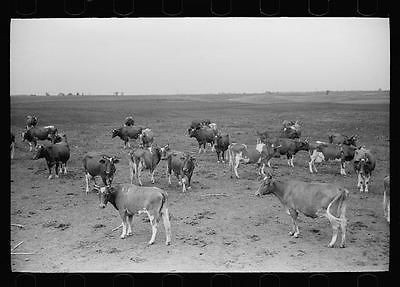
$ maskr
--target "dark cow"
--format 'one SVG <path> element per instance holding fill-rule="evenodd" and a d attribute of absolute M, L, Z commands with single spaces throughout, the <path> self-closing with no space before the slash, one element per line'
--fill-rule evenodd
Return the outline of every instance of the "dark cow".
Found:
<path fill-rule="evenodd" d="M 211 123 L 212 122 L 208 119 L 204 119 L 202 120 L 193 120 L 190 125 L 189 130 L 192 129 L 199 129 L 204 126 L 209 126 Z"/>
<path fill-rule="evenodd" d="M 154 135 L 153 131 L 149 128 L 144 128 L 139 136 L 139 140 L 142 146 L 145 147 L 150 147 L 152 144 L 154 140 Z"/>
<path fill-rule="evenodd" d="M 227 151 L 230 144 L 229 134 L 228 136 L 228 134 L 220 135 L 222 134 L 218 134 L 215 136 L 214 143 L 214 148 L 217 154 L 217 161 L 219 164 L 220 160 L 220 156 L 222 152 L 222 162 L 225 162 L 225 152 Z"/>
<path fill-rule="evenodd" d="M 301 136 L 301 130 L 297 130 L 290 128 L 283 128 L 281 131 L 280 137 L 285 138 L 293 139 L 300 138 Z"/>
<path fill-rule="evenodd" d="M 104 185 L 106 186 L 111 185 L 114 175 L 116 171 L 115 164 L 119 162 L 119 159 L 105 155 L 100 154 L 95 152 L 88 152 L 83 159 L 83 165 L 85 173 L 86 187 L 86 195 L 89 191 L 89 181 L 93 179 L 97 187 L 96 181 L 96 177 L 100 176 Z"/>
<path fill-rule="evenodd" d="M 167 164 L 167 172 L 169 185 L 171 185 L 171 176 L 173 172 L 178 180 L 179 185 L 182 185 L 182 192 L 186 192 L 186 186 L 187 184 L 187 189 L 191 189 L 191 180 L 194 168 L 195 168 L 195 163 L 196 159 L 192 156 L 187 153 L 179 152 L 171 152 L 166 156 Z"/>
<path fill-rule="evenodd" d="M 212 147 L 212 152 L 214 149 L 214 143 L 215 137 L 218 133 L 217 131 L 208 127 L 203 127 L 199 129 L 189 129 L 188 132 L 189 136 L 192 137 L 196 138 L 197 141 L 199 145 L 199 153 L 201 153 L 201 146 L 203 146 L 203 152 L 205 152 L 205 147 L 207 143 L 210 143 Z"/>
<path fill-rule="evenodd" d="M 127 144 L 129 148 L 130 146 L 129 140 L 132 139 L 137 140 L 140 135 L 143 129 L 142 127 L 132 126 L 124 126 L 117 129 L 113 129 L 112 132 L 112 138 L 116 137 L 117 136 L 122 140 L 124 141 L 124 148 L 128 147 L 127 146 Z"/>
<path fill-rule="evenodd" d="M 342 233 L 340 247 L 345 247 L 345 238 L 347 221 L 345 215 L 348 195 L 349 191 L 334 184 L 325 183 L 307 182 L 292 180 L 283 181 L 273 179 L 272 175 L 268 175 L 263 181 L 255 194 L 259 196 L 266 194 L 273 194 L 277 197 L 284 207 L 286 211 L 292 218 L 293 228 L 289 235 L 297 238 L 299 234 L 299 229 L 296 221 L 299 212 L 303 213 L 305 216 L 313 218 L 322 217 L 326 217 L 330 221 L 333 231 L 333 235 L 328 247 L 333 247 L 337 239 L 339 225 Z"/>
<path fill-rule="evenodd" d="M 310 173 L 317 172 L 317 170 L 315 166 L 315 162 L 320 163 L 318 162 L 334 160 L 341 162 L 341 167 L 340 171 L 341 175 L 346 175 L 345 166 L 346 162 L 353 160 L 355 152 L 357 147 L 350 145 L 339 145 L 321 142 L 317 140 L 316 144 L 310 145 L 309 154 L 310 152 L 310 158 L 309 167 Z"/>
<path fill-rule="evenodd" d="M 338 144 L 343 144 L 356 146 L 356 142 L 358 138 L 358 136 L 357 135 L 353 135 L 349 137 L 338 133 L 333 133 L 328 136 L 329 142 L 329 143 Z"/>
<path fill-rule="evenodd" d="M 54 143 L 54 139 L 59 131 L 54 126 L 36 127 L 36 126 L 27 130 L 22 133 L 22 137 L 23 141 L 27 141 L 28 142 L 30 147 L 29 151 L 32 151 L 32 148 L 37 146 L 37 141 L 40 140 L 49 140 L 53 143 Z"/>
<path fill-rule="evenodd" d="M 142 148 L 138 148 L 130 152 L 129 160 L 130 174 L 130 178 L 132 185 L 135 173 L 139 183 L 142 187 L 141 174 L 143 169 L 149 170 L 151 177 L 151 181 L 154 185 L 155 182 L 154 175 L 155 170 L 161 159 L 164 151 L 167 146 L 161 147 L 157 147 Z"/>
<path fill-rule="evenodd" d="M 383 205 L 385 219 L 386 219 L 389 224 L 390 222 L 390 176 L 386 176 L 383 181 L 384 188 Z"/>
<path fill-rule="evenodd" d="M 10 158 L 12 159 L 14 158 L 15 146 L 15 135 L 12 131 L 11 133 L 11 137 L 10 148 Z"/>
<path fill-rule="evenodd" d="M 129 116 L 125 119 L 124 126 L 134 126 L 135 121 L 134 120 L 132 116 Z"/>
<path fill-rule="evenodd" d="M 36 126 L 38 122 L 38 120 L 36 116 L 28 115 L 27 118 L 26 124 L 26 128 L 27 130 L 31 128 Z"/>
<path fill-rule="evenodd" d="M 240 178 L 237 170 L 241 162 L 245 164 L 257 164 L 258 168 L 258 175 L 265 175 L 264 170 L 265 166 L 267 162 L 268 155 L 276 153 L 276 147 L 272 144 L 257 143 L 255 147 L 249 148 L 245 144 L 233 143 L 228 146 L 229 164 L 231 172 L 230 177 L 233 178 L 233 173 L 238 180 Z"/>
<path fill-rule="evenodd" d="M 46 146 L 42 145 L 38 145 L 36 153 L 33 158 L 35 160 L 42 158 L 45 158 L 49 172 L 48 180 L 52 178 L 51 168 L 55 165 L 55 170 L 56 178 L 58 178 L 59 166 L 61 169 L 61 173 L 64 166 L 64 174 L 67 174 L 67 169 L 66 164 L 70 157 L 70 150 L 65 134 L 64 137 L 64 141 L 58 143 L 52 144 Z"/>
<path fill-rule="evenodd" d="M 357 186 L 360 190 L 362 193 L 364 188 L 364 192 L 368 192 L 368 183 L 372 174 L 372 172 L 375 168 L 376 162 L 374 155 L 368 150 L 363 147 L 360 148 L 355 150 L 353 165 L 356 172 L 358 176 Z"/>
<path fill-rule="evenodd" d="M 270 151 L 272 151 L 269 155 L 268 153 L 266 158 L 268 167 L 271 167 L 270 162 L 270 161 L 273 157 L 277 157 L 278 153 L 280 155 L 286 155 L 287 157 L 289 167 L 294 167 L 293 160 L 294 160 L 294 156 L 300 151 L 308 151 L 309 149 L 309 143 L 307 139 L 303 141 L 301 140 L 297 140 L 285 138 L 275 138 L 270 140 L 270 142 L 277 148 Z"/>
<path fill-rule="evenodd" d="M 122 221 L 122 229 L 121 240 L 128 236 L 132 235 L 132 228 L 133 216 L 137 214 L 146 213 L 150 221 L 152 228 L 152 235 L 150 241 L 147 243 L 150 245 L 154 243 L 157 231 L 157 227 L 160 220 L 162 217 L 165 230 L 166 238 L 166 245 L 169 245 L 171 241 L 171 230 L 168 209 L 168 194 L 163 190 L 156 187 L 142 187 L 131 184 L 121 184 L 114 186 L 96 187 L 99 194 L 100 208 L 104 208 L 109 201 L 118 211 Z"/>

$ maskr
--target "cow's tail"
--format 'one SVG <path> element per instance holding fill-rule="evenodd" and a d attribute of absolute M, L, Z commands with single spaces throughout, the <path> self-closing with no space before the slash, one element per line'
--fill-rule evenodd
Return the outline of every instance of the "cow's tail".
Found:
<path fill-rule="evenodd" d="M 163 192 L 160 192 L 162 196 L 160 207 L 158 214 L 158 218 L 160 218 L 162 216 L 163 210 L 167 208 L 166 205 L 167 199 L 168 201 L 168 195 L 165 191 L 161 191 Z"/>
<path fill-rule="evenodd" d="M 347 199 L 349 195 L 349 191 L 348 190 L 344 188 L 340 188 L 339 191 L 340 191 L 333 199 L 329 204 L 327 208 L 327 214 L 329 221 L 333 220 L 339 223 L 346 220 L 345 217 L 346 210 L 347 204 Z M 337 217 L 331 214 L 330 209 L 335 202 L 337 202 L 337 208 L 335 209 L 337 214 L 340 217 Z"/>

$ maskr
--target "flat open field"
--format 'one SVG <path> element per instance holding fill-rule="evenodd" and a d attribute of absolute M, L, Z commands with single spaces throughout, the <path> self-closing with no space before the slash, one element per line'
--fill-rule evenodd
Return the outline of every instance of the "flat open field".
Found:
<path fill-rule="evenodd" d="M 321 93 L 300 94 L 169 96 L 130 96 L 118 97 L 104 96 L 70 97 L 11 97 L 11 129 L 17 136 L 15 156 L 10 165 L 11 181 L 11 223 L 23 224 L 25 228 L 11 227 L 11 246 L 24 241 L 14 252 L 34 252 L 34 255 L 11 255 L 12 271 L 42 272 L 201 272 L 290 271 L 294 272 L 353 271 L 380 271 L 389 269 L 389 226 L 383 218 L 383 177 L 389 174 L 389 96 L 387 92 L 333 92 L 328 96 Z M 276 197 L 270 195 L 259 198 L 253 195 L 261 182 L 254 166 L 244 165 L 239 166 L 240 180 L 231 179 L 227 164 L 217 163 L 216 154 L 210 151 L 199 154 L 196 140 L 184 134 L 192 119 L 211 118 L 221 130 L 230 134 L 231 140 L 253 146 L 256 142 L 256 130 L 278 131 L 284 119 L 299 119 L 303 124 L 302 136 L 315 140 L 327 140 L 328 132 L 334 131 L 349 135 L 356 133 L 360 136 L 359 143 L 371 149 L 377 158 L 377 165 L 370 182 L 370 193 L 361 195 L 356 187 L 356 177 L 351 164 L 347 166 L 347 176 L 339 175 L 339 162 L 319 164 L 318 174 L 310 174 L 308 168 L 308 152 L 298 152 L 294 168 L 289 168 L 284 157 L 272 160 L 274 172 L 281 179 L 295 178 L 308 181 L 333 182 L 340 184 L 351 192 L 347 212 L 348 223 L 346 248 L 327 248 L 332 233 L 328 220 L 324 218 L 315 220 L 299 215 L 300 236 L 296 239 L 288 236 L 291 220 Z M 129 182 L 128 151 L 123 149 L 123 142 L 118 138 L 111 139 L 111 130 L 120 126 L 127 115 L 134 115 L 137 124 L 150 127 L 155 133 L 155 142 L 160 145 L 170 143 L 172 149 L 194 153 L 198 163 L 192 179 L 194 187 L 186 193 L 182 193 L 175 177 L 172 185 L 168 186 L 165 161 L 161 161 L 156 171 L 156 185 L 168 191 L 172 232 L 172 245 L 164 246 L 165 236 L 162 222 L 154 245 L 146 246 L 151 234 L 151 227 L 145 214 L 135 217 L 132 236 L 123 240 L 119 238 L 121 230 L 111 231 L 121 223 L 117 212 L 110 204 L 104 209 L 98 209 L 98 196 L 94 193 L 84 194 L 85 181 L 81 158 L 88 151 L 99 151 L 120 157 L 114 183 Z M 50 181 L 44 159 L 34 161 L 26 143 L 22 143 L 20 135 L 28 113 L 39 117 L 39 125 L 54 125 L 67 135 L 71 150 L 68 173 Z M 149 174 L 145 172 L 143 179 L 144 185 L 151 185 Z M 227 196 L 206 196 L 222 192 Z"/>

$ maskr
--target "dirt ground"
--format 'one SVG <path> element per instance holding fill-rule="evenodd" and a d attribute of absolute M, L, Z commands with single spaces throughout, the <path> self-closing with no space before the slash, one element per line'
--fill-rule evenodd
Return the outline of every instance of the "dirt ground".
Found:
<path fill-rule="evenodd" d="M 318 102 L 314 93 L 310 99 L 301 93 L 301 100 L 274 96 L 261 98 L 255 95 L 112 97 L 12 97 L 10 109 L 11 117 L 11 129 L 17 136 L 15 156 L 10 165 L 11 223 L 22 224 L 24 228 L 11 226 L 11 247 L 23 242 L 14 252 L 32 252 L 34 255 L 10 255 L 12 271 L 37 272 L 208 272 L 284 271 L 298 272 L 351 271 L 387 271 L 389 266 L 389 226 L 383 218 L 383 179 L 389 172 L 389 104 L 387 94 L 367 95 L 371 101 L 362 102 L 363 92 L 332 96 L 332 102 Z M 313 219 L 299 215 L 300 237 L 292 239 L 288 234 L 291 221 L 276 197 L 270 195 L 259 198 L 253 195 L 260 183 L 255 167 L 242 164 L 239 168 L 240 180 L 231 179 L 227 164 L 217 163 L 216 154 L 210 151 L 199 154 L 197 142 L 184 134 L 191 119 L 211 118 L 222 131 L 230 134 L 232 141 L 254 146 L 256 141 L 256 130 L 278 131 L 284 119 L 299 119 L 303 124 L 303 136 L 313 140 L 327 140 L 327 132 L 334 131 L 349 135 L 356 133 L 360 136 L 359 143 L 371 149 L 377 158 L 377 165 L 370 182 L 370 193 L 360 194 L 356 187 L 356 177 L 351 164 L 347 166 L 347 176 L 339 175 L 339 162 L 319 164 L 319 174 L 309 174 L 307 152 L 299 152 L 295 159 L 295 168 L 289 168 L 284 157 L 272 161 L 274 172 L 280 179 L 296 178 L 301 180 L 338 183 L 351 191 L 347 212 L 347 248 L 327 248 L 332 232 L 327 219 Z M 156 171 L 156 185 L 166 190 L 169 196 L 169 206 L 172 229 L 172 245 L 165 246 L 165 235 L 162 222 L 154 245 L 146 246 L 151 234 L 151 227 L 145 214 L 134 217 L 133 235 L 123 240 L 119 238 L 122 229 L 111 231 L 121 223 L 117 212 L 110 204 L 104 209 L 98 208 L 98 198 L 95 192 L 85 195 L 82 157 L 88 151 L 99 151 L 120 157 L 114 184 L 129 182 L 128 154 L 119 138 L 111 139 L 111 130 L 120 126 L 127 115 L 133 115 L 138 125 L 151 127 L 155 134 L 155 142 L 160 145 L 169 143 L 173 149 L 193 153 L 197 159 L 192 189 L 183 194 L 174 177 L 172 185 L 168 186 L 165 161 L 161 162 Z M 71 158 L 68 165 L 68 174 L 49 181 L 44 159 L 34 161 L 26 143 L 22 143 L 20 134 L 25 124 L 25 117 L 28 113 L 38 116 L 40 125 L 54 125 L 67 135 L 71 150 Z M 145 173 L 143 179 L 144 185 L 151 185 L 149 173 Z"/>

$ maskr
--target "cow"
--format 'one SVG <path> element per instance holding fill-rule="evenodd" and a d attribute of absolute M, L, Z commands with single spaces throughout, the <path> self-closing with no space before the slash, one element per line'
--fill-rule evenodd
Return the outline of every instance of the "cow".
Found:
<path fill-rule="evenodd" d="M 160 220 L 162 218 L 165 230 L 166 238 L 165 244 L 170 246 L 171 240 L 171 227 L 169 219 L 168 204 L 168 194 L 163 190 L 156 187 L 142 187 L 131 184 L 120 184 L 113 186 L 95 187 L 99 195 L 99 207 L 104 209 L 109 201 L 119 213 L 122 220 L 122 233 L 120 238 L 123 239 L 132 234 L 132 230 L 133 216 L 136 214 L 146 213 L 150 221 L 152 228 L 152 235 L 148 245 L 150 245 L 154 243 L 157 231 L 157 227 Z"/>
<path fill-rule="evenodd" d="M 199 129 L 204 126 L 209 126 L 211 123 L 212 122 L 208 119 L 204 119 L 202 120 L 193 120 L 190 125 L 189 130 L 192 129 Z"/>
<path fill-rule="evenodd" d="M 218 133 L 217 131 L 212 129 L 208 127 L 203 127 L 199 129 L 189 129 L 188 131 L 189 137 L 195 137 L 199 145 L 199 153 L 201 153 L 201 146 L 203 146 L 203 152 L 205 152 L 205 147 L 207 143 L 210 143 L 212 147 L 212 151 L 214 151 L 214 143 L 215 137 Z"/>
<path fill-rule="evenodd" d="M 129 117 L 126 117 L 124 124 L 124 126 L 134 126 L 135 121 L 134 120 L 132 116 L 127 116 Z"/>
<path fill-rule="evenodd" d="M 266 163 L 267 165 L 268 157 L 267 155 L 276 153 L 276 147 L 272 144 L 257 143 L 254 148 L 248 148 L 246 144 L 233 143 L 228 146 L 229 165 L 231 172 L 230 177 L 233 178 L 233 173 L 238 180 L 240 178 L 237 170 L 241 162 L 245 164 L 257 164 L 258 168 L 258 175 L 265 175 L 264 170 Z"/>
<path fill-rule="evenodd" d="M 126 146 L 130 147 L 130 145 L 129 140 L 132 139 L 137 140 L 140 135 L 141 134 L 143 129 L 142 127 L 132 126 L 124 126 L 117 129 L 113 129 L 112 132 L 112 138 L 116 137 L 117 136 L 122 140 L 124 141 L 124 148 L 128 147 Z"/>
<path fill-rule="evenodd" d="M 383 205 L 385 219 L 386 219 L 389 224 L 390 222 L 390 176 L 386 176 L 383 181 L 384 186 Z"/>
<path fill-rule="evenodd" d="M 314 218 L 321 217 L 325 217 L 329 220 L 333 230 L 333 235 L 328 247 L 333 247 L 337 239 L 339 225 L 342 233 L 340 247 L 345 248 L 345 240 L 347 220 L 345 216 L 348 196 L 350 192 L 346 189 L 330 183 L 305 182 L 297 180 L 286 180 L 286 181 L 274 179 L 270 173 L 263 180 L 255 195 L 259 196 L 272 193 L 277 197 L 284 207 L 286 211 L 292 218 L 293 229 L 288 234 L 296 238 L 299 236 L 299 229 L 297 223 L 297 218 L 299 212 L 308 217 Z"/>
<path fill-rule="evenodd" d="M 37 126 L 30 128 L 22 133 L 22 139 L 23 141 L 27 141 L 29 144 L 29 151 L 33 151 L 32 150 L 34 146 L 36 148 L 38 139 L 39 140 L 50 140 L 53 144 L 55 138 L 58 133 L 58 130 L 54 126 L 36 127 Z"/>
<path fill-rule="evenodd" d="M 260 133 L 257 129 L 256 134 L 258 137 L 257 139 L 257 143 L 267 143 L 267 141 L 270 137 L 270 135 L 268 131 L 261 132 Z"/>
<path fill-rule="evenodd" d="M 285 138 L 275 138 L 269 140 L 275 148 L 272 152 L 266 154 L 267 165 L 271 168 L 270 161 L 273 157 L 280 157 L 280 155 L 286 155 L 287 157 L 289 167 L 294 167 L 293 161 L 296 154 L 300 151 L 308 151 L 310 147 L 307 139 L 303 140 L 305 141 Z"/>
<path fill-rule="evenodd" d="M 14 158 L 15 146 L 15 135 L 12 131 L 11 133 L 11 137 L 10 148 L 10 158 L 12 159 Z"/>
<path fill-rule="evenodd" d="M 96 180 L 97 176 L 101 177 L 102 181 L 105 186 L 111 185 L 116 171 L 115 164 L 119 162 L 119 159 L 111 156 L 104 155 L 94 152 L 87 152 L 84 156 L 82 161 L 85 173 L 86 187 L 86 195 L 89 191 L 89 181 L 93 179 L 97 187 Z"/>
<path fill-rule="evenodd" d="M 38 122 L 38 120 L 36 116 L 29 115 L 27 116 L 26 125 L 26 130 L 30 129 L 31 128 L 36 126 Z"/>
<path fill-rule="evenodd" d="M 195 166 L 196 158 L 187 153 L 179 152 L 176 151 L 168 153 L 166 158 L 167 162 L 167 170 L 168 182 L 171 186 L 171 177 L 173 172 L 178 180 L 179 185 L 182 185 L 182 192 L 185 192 L 186 190 L 191 188 L 191 180 L 193 172 Z M 185 188 L 187 184 L 187 189 Z"/>
<path fill-rule="evenodd" d="M 333 160 L 340 161 L 341 165 L 340 172 L 341 175 L 346 175 L 345 166 L 346 162 L 353 160 L 355 152 L 357 147 L 350 145 L 344 145 L 346 144 L 339 145 L 327 143 L 319 141 L 316 141 L 316 144 L 311 144 L 309 150 L 310 158 L 309 167 L 310 173 L 317 172 L 317 170 L 315 166 L 315 162 L 319 163 L 323 161 L 328 161 Z"/>
<path fill-rule="evenodd" d="M 64 166 L 64 174 L 67 174 L 67 169 L 66 164 L 70 157 L 70 149 L 67 141 L 64 135 L 65 140 L 61 142 L 53 144 L 50 144 L 46 146 L 42 145 L 38 145 L 36 152 L 33 158 L 35 160 L 42 158 L 45 158 L 49 172 L 48 180 L 52 178 L 52 173 L 51 171 L 53 166 L 55 165 L 55 175 L 57 179 L 59 176 L 59 166 L 61 169 L 61 173 Z"/>
<path fill-rule="evenodd" d="M 372 172 L 375 168 L 376 162 L 374 155 L 369 151 L 371 150 L 366 149 L 363 147 L 360 148 L 355 150 L 354 159 L 353 163 L 354 169 L 358 176 L 357 186 L 360 190 L 360 192 L 368 192 L 368 183 L 372 174 Z"/>
<path fill-rule="evenodd" d="M 353 135 L 349 137 L 338 133 L 331 133 L 333 134 L 329 134 L 328 137 L 329 143 L 338 144 L 343 144 L 356 146 L 356 142 L 358 138 L 358 136 L 357 135 Z"/>
<path fill-rule="evenodd" d="M 301 130 L 297 130 L 292 128 L 284 128 L 281 130 L 280 137 L 284 138 L 295 139 L 302 137 L 301 136 Z"/>
<path fill-rule="evenodd" d="M 134 175 L 136 174 L 140 186 L 142 186 L 141 175 L 143 169 L 149 170 L 151 177 L 151 181 L 154 185 L 155 182 L 154 175 L 155 170 L 161 159 L 164 151 L 167 146 L 166 146 L 159 148 L 161 147 L 138 148 L 130 152 L 129 158 L 130 176 L 130 182 L 133 184 Z"/>
<path fill-rule="evenodd" d="M 222 157 L 222 162 L 225 162 L 225 153 L 228 149 L 230 143 L 229 134 L 223 134 L 225 135 L 217 134 L 214 139 L 214 150 L 216 151 L 217 155 L 217 161 L 219 164 L 220 160 L 220 154 Z M 222 156 L 221 154 L 222 152 Z"/>
<path fill-rule="evenodd" d="M 144 128 L 139 136 L 139 140 L 142 146 L 145 147 L 150 147 L 152 144 L 154 140 L 154 135 L 153 131 L 149 128 Z"/>

